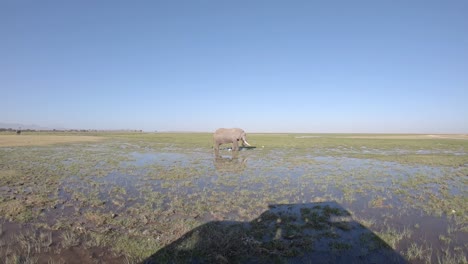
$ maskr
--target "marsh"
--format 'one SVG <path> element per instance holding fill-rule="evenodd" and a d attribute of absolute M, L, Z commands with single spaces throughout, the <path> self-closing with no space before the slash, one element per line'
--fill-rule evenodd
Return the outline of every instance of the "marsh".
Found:
<path fill-rule="evenodd" d="M 347 221 L 365 228 L 371 235 L 362 238 L 367 246 L 359 249 L 359 256 L 370 261 L 381 250 L 395 254 L 395 259 L 415 263 L 465 263 L 468 243 L 467 214 L 468 140 L 461 138 L 393 135 L 383 136 L 364 135 L 292 134 L 249 134 L 249 141 L 264 147 L 233 153 L 221 148 L 219 157 L 214 157 L 210 141 L 212 134 L 128 133 L 97 133 L 85 136 L 77 134 L 64 136 L 25 133 L 20 136 L 0 135 L 0 216 L 0 256 L 7 264 L 27 259 L 30 263 L 55 262 L 70 263 L 79 258 L 81 263 L 91 263 L 97 259 L 119 263 L 137 263 L 170 249 L 185 237 L 211 223 L 241 223 L 232 228 L 254 223 L 275 205 L 308 205 L 334 204 L 346 213 Z M 295 262 L 311 245 L 326 258 L 341 252 L 355 256 L 356 252 L 346 242 L 353 230 L 346 224 L 333 224 L 309 208 L 301 212 L 330 228 L 323 232 L 321 224 L 308 226 L 322 235 L 307 236 L 303 228 L 294 221 L 294 215 L 283 218 L 283 237 L 300 238 L 299 244 L 261 240 L 258 233 L 248 233 L 252 248 L 245 248 L 245 244 L 231 246 L 244 250 L 259 250 L 255 241 L 268 244 L 270 252 L 283 253 L 264 256 L 285 262 Z M 275 238 L 276 231 L 264 225 L 261 230 Z M 233 259 L 229 252 L 219 251 L 219 259 Z M 196 245 L 184 242 L 188 250 L 199 250 Z M 196 251 L 203 261 L 203 251 Z M 205 251 L 208 260 L 214 256 Z"/>

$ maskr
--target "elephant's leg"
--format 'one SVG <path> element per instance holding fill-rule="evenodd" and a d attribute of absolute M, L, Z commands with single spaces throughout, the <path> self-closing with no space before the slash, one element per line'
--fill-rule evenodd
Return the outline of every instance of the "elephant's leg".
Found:
<path fill-rule="evenodd" d="M 219 152 L 219 148 L 221 144 L 220 143 L 215 141 L 214 144 L 214 148 L 216 152 Z"/>
<path fill-rule="evenodd" d="M 234 140 L 233 143 L 233 151 L 238 151 L 239 147 L 238 146 L 238 140 Z"/>

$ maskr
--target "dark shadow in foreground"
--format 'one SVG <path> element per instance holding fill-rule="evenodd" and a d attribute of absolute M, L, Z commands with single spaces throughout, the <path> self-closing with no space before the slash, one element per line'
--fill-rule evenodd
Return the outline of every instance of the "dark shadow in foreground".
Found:
<path fill-rule="evenodd" d="M 303 204 L 284 204 L 270 205 L 269 210 L 264 212 L 256 219 L 250 222 L 215 221 L 204 224 L 187 233 L 174 242 L 158 251 L 141 263 L 288 263 L 408 263 L 405 259 L 371 231 L 352 219 L 351 214 L 335 202 L 323 202 Z"/>

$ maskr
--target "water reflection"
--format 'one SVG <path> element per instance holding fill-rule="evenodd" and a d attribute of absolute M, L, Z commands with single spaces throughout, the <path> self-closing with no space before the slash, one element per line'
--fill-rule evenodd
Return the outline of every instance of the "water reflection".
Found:
<path fill-rule="evenodd" d="M 232 152 L 230 156 L 224 156 L 217 154 L 215 155 L 214 162 L 215 169 L 219 172 L 241 172 L 245 170 L 246 166 L 247 157 L 243 156 L 240 156 L 238 152 Z"/>

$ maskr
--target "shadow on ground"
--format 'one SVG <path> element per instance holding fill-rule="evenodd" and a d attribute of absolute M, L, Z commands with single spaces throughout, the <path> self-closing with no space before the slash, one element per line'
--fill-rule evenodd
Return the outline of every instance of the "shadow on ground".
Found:
<path fill-rule="evenodd" d="M 335 202 L 322 202 L 303 204 L 284 204 L 270 205 L 268 210 L 263 213 L 256 219 L 250 222 L 215 221 L 204 224 L 187 233 L 171 244 L 163 248 L 141 263 L 147 264 L 152 263 L 407 263 L 405 259 L 371 231 L 352 219 L 351 214 Z"/>

